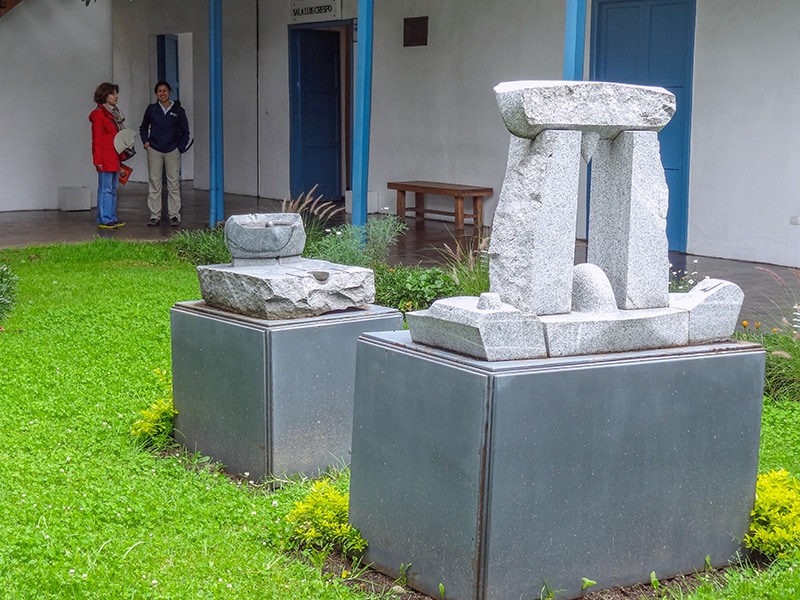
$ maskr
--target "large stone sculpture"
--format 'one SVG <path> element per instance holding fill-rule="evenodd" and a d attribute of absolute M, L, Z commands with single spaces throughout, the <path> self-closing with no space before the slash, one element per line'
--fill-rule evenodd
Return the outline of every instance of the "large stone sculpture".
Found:
<path fill-rule="evenodd" d="M 603 82 L 522 81 L 499 84 L 495 89 L 498 105 L 511 137 L 506 174 L 494 218 L 489 254 L 491 298 L 466 297 L 437 301 L 430 309 L 407 314 L 412 340 L 486 360 L 509 360 L 660 348 L 718 341 L 732 336 L 744 294 L 734 283 L 707 279 L 688 294 L 669 294 L 669 270 L 666 228 L 668 193 L 657 135 L 675 113 L 675 97 L 665 89 Z M 592 162 L 587 265 L 574 266 L 574 240 L 581 159 Z"/>

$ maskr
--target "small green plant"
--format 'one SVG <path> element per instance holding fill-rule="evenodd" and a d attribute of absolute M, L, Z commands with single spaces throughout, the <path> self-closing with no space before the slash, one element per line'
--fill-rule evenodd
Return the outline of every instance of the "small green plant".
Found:
<path fill-rule="evenodd" d="M 293 526 L 290 545 L 296 548 L 315 548 L 320 549 L 329 546 L 339 547 L 346 555 L 358 553 L 364 550 L 367 544 L 358 531 L 348 523 L 348 510 L 349 494 L 339 490 L 327 480 L 320 480 L 313 483 L 306 497 L 294 505 L 285 518 Z"/>
<path fill-rule="evenodd" d="M 539 600 L 554 600 L 556 597 L 556 590 L 552 586 L 547 580 L 543 580 L 543 585 L 540 591 Z"/>
<path fill-rule="evenodd" d="M 413 563 L 410 562 L 408 563 L 401 563 L 399 567 L 399 577 L 394 581 L 399 585 L 405 587 L 407 584 L 408 576 L 408 572 Z"/>
<path fill-rule="evenodd" d="M 131 434 L 138 443 L 145 447 L 157 450 L 167 447 L 171 442 L 171 435 L 173 427 L 173 420 L 177 412 L 174 408 L 170 381 L 166 373 L 160 369 L 156 369 L 155 373 L 162 389 L 162 395 L 148 408 L 140 412 L 142 417 L 133 423 L 131 427 Z"/>
<path fill-rule="evenodd" d="M 800 481 L 785 470 L 781 469 L 759 475 L 756 487 L 756 496 L 750 531 L 744 540 L 746 546 L 769 558 L 786 558 L 796 553 L 800 547 Z"/>
<path fill-rule="evenodd" d="M 18 279 L 13 273 L 8 265 L 4 264 L 0 264 L 0 322 L 4 319 L 13 307 L 16 299 L 16 291 Z"/>
<path fill-rule="evenodd" d="M 584 577 L 582 579 L 582 583 L 581 590 L 584 591 L 593 586 L 597 584 L 597 582 L 591 579 Z"/>
<path fill-rule="evenodd" d="M 677 268 L 673 269 L 673 265 L 670 263 L 669 292 L 687 292 L 695 286 L 704 277 L 700 277 L 694 267 L 698 262 L 697 258 L 692 260 L 693 266 L 691 271 L 685 268 Z"/>
<path fill-rule="evenodd" d="M 445 588 L 444 584 L 440 582 L 438 587 L 441 600 L 445 600 Z"/>
<path fill-rule="evenodd" d="M 650 583 L 652 587 L 655 591 L 658 591 L 661 586 L 661 584 L 656 575 L 655 571 L 651 571 L 650 578 Z"/>

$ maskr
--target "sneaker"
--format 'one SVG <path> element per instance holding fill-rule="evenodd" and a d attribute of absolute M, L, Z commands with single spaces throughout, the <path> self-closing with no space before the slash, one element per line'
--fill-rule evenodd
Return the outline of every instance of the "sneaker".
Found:
<path fill-rule="evenodd" d="M 155 226 L 159 225 L 160 221 L 158 218 L 153 217 L 153 218 L 150 219 L 147 224 L 149 226 Z"/>
<path fill-rule="evenodd" d="M 115 222 L 115 228 L 121 228 L 125 226 L 127 224 L 124 222 Z"/>
<path fill-rule="evenodd" d="M 109 222 L 105 223 L 101 223 L 97 226 L 102 229 L 114 229 L 118 226 L 115 222 Z"/>
<path fill-rule="evenodd" d="M 174 216 L 170 218 L 170 226 L 173 227 L 178 227 L 180 224 L 180 219 L 176 216 Z"/>

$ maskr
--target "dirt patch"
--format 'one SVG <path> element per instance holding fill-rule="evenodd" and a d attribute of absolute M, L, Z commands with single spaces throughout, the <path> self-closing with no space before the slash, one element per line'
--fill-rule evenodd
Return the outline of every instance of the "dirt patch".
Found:
<path fill-rule="evenodd" d="M 713 583 L 722 586 L 725 580 L 724 569 L 711 569 L 698 574 L 682 575 L 659 581 L 657 588 L 649 583 L 622 587 L 618 586 L 594 592 L 589 591 L 581 598 L 584 600 L 642 600 L 647 599 L 660 600 L 669 596 L 669 591 L 680 592 L 685 595 L 691 593 L 703 584 Z M 431 597 L 404 586 L 398 586 L 397 582 L 390 577 L 374 570 L 367 569 L 355 579 L 345 580 L 346 584 L 364 591 L 400 600 L 431 600 Z M 324 571 L 334 577 L 341 577 L 342 571 L 352 571 L 351 562 L 337 553 L 333 552 L 328 556 Z"/>

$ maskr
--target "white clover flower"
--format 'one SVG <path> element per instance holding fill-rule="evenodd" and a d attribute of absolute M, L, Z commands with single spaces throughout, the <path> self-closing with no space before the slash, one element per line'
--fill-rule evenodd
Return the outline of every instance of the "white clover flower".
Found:
<path fill-rule="evenodd" d="M 272 502 L 272 506 L 274 507 L 278 507 L 279 505 L 278 501 L 277 500 L 273 500 Z"/>

